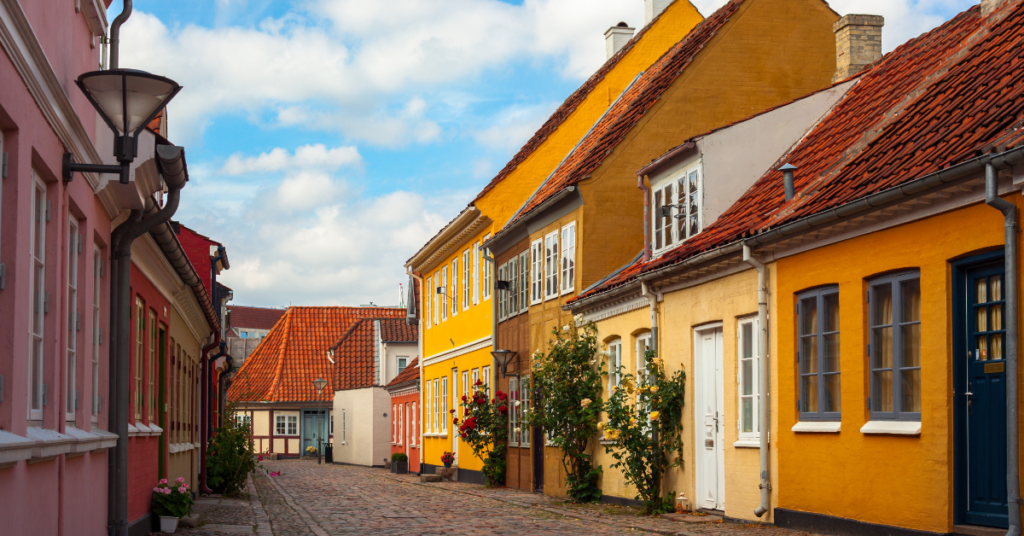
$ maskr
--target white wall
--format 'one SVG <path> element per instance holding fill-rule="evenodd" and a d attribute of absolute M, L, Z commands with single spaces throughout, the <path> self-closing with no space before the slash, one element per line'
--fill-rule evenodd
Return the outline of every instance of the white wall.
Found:
<path fill-rule="evenodd" d="M 390 455 L 390 395 L 381 387 L 367 388 L 334 392 L 334 462 L 366 466 L 381 466 Z"/>
<path fill-rule="evenodd" d="M 413 343 L 382 343 L 383 350 L 381 353 L 384 357 L 383 361 L 384 365 L 384 377 L 382 385 L 386 385 L 398 375 L 397 360 L 398 356 L 407 357 L 407 365 L 417 356 L 418 346 L 415 342 Z"/>

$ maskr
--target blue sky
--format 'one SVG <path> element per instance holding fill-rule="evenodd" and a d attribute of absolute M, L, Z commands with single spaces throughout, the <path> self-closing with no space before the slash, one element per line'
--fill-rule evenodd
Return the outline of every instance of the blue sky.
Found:
<path fill-rule="evenodd" d="M 621 20 L 637 27 L 643 26 L 643 0 L 176 0 L 135 0 L 135 12 L 122 31 L 122 67 L 140 68 L 178 80 L 185 88 L 169 107 L 169 137 L 186 148 L 191 177 L 177 217 L 188 226 L 226 244 L 232 266 L 221 279 L 235 290 L 235 303 L 266 306 L 311 305 L 397 304 L 404 261 L 468 202 L 568 94 L 604 62 L 604 30 Z M 835 0 L 829 3 L 836 11 L 881 14 L 886 17 L 883 42 L 886 51 L 971 6 L 970 0 Z M 694 0 L 694 5 L 707 16 L 725 0 Z M 120 0 L 109 7 L 110 19 L 122 10 Z"/>

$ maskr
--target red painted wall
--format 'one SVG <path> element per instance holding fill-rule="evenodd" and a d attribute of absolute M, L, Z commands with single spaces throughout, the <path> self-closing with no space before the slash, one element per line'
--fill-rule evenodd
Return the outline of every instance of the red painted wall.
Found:
<path fill-rule="evenodd" d="M 222 245 L 181 225 L 178 237 L 187 256 L 197 272 L 198 276 L 202 281 L 212 300 L 213 294 L 211 288 L 211 277 L 212 257 L 210 254 L 210 246 Z"/>
<path fill-rule="evenodd" d="M 391 438 L 395 439 L 392 444 L 391 453 L 403 452 L 409 456 L 409 472 L 420 473 L 420 441 L 421 433 L 418 415 L 411 414 L 415 402 L 417 414 L 423 413 L 420 407 L 419 392 L 398 396 L 392 396 L 391 400 L 392 406 L 402 405 L 404 409 L 401 413 L 404 422 L 401 428 L 402 436 L 399 445 L 398 436 L 398 430 L 396 430 L 395 419 L 392 419 L 392 431 Z M 415 435 L 412 427 L 415 420 Z"/>

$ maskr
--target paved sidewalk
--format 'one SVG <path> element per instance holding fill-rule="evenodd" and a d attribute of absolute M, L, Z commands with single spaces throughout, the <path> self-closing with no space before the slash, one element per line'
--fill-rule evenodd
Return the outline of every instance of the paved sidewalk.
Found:
<path fill-rule="evenodd" d="M 666 519 L 635 516 L 635 509 L 605 505 L 572 505 L 551 497 L 505 489 L 490 489 L 467 483 L 421 483 L 413 476 L 391 474 L 383 470 L 339 465 L 319 465 L 306 461 L 274 461 L 261 464 L 270 471 L 283 471 L 280 476 L 270 477 L 261 472 L 251 479 L 248 487 L 249 499 L 202 499 L 197 505 L 201 527 L 180 529 L 177 533 L 192 536 L 220 536 L 242 534 L 265 536 L 319 536 L 356 534 L 457 536 L 464 535 L 578 535 L 657 534 L 691 536 L 798 536 L 794 532 L 766 525 L 722 523 L 682 523 Z"/>

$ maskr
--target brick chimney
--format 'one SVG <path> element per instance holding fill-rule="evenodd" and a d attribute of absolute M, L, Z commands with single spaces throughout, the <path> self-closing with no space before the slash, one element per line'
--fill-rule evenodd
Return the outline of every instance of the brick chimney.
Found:
<path fill-rule="evenodd" d="M 648 24 L 670 5 L 675 0 L 645 0 L 645 25 Z"/>
<path fill-rule="evenodd" d="M 621 22 L 605 31 L 606 45 L 606 52 L 609 59 L 617 53 L 634 35 L 635 28 L 628 26 L 625 22 Z"/>
<path fill-rule="evenodd" d="M 837 67 L 833 82 L 845 79 L 855 74 L 871 63 L 880 58 L 882 44 L 881 39 L 884 20 L 883 16 L 860 14 L 850 14 L 843 17 L 834 24 L 833 28 L 836 38 Z"/>
<path fill-rule="evenodd" d="M 1007 3 L 1011 3 L 1018 0 L 981 0 L 980 4 L 982 16 L 987 16 Z"/>

